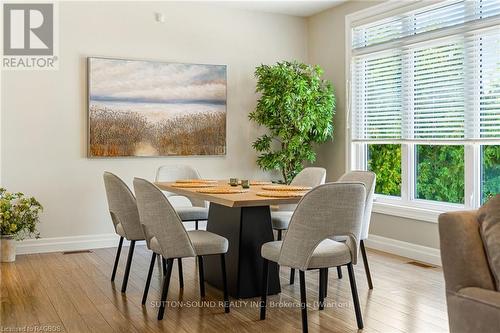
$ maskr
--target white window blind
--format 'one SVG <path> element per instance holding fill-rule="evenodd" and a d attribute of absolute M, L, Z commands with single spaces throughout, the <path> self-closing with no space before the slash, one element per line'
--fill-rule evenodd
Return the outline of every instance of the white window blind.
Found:
<path fill-rule="evenodd" d="M 391 51 L 355 59 L 354 70 L 358 75 L 353 77 L 354 90 L 356 94 L 353 105 L 355 110 L 360 110 L 354 114 L 354 122 L 360 126 L 354 126 L 355 136 L 359 138 L 384 139 L 401 138 L 402 122 L 402 57 L 400 53 Z"/>
<path fill-rule="evenodd" d="M 479 137 L 486 139 L 500 137 L 500 33 L 498 28 L 494 33 L 481 35 L 477 40 L 477 49 L 475 61 L 477 67 L 479 67 L 477 80 L 480 82 L 479 93 Z"/>
<path fill-rule="evenodd" d="M 368 24 L 359 26 L 353 28 L 352 41 L 352 48 L 356 49 L 397 40 L 407 37 L 428 32 L 439 30 L 445 28 L 461 27 L 468 23 L 472 26 L 480 21 L 484 21 L 500 14 L 500 1 L 496 0 L 478 0 L 456 1 L 446 1 L 414 11 L 394 16 Z"/>
<path fill-rule="evenodd" d="M 434 45 L 426 45 L 409 50 L 407 59 L 408 72 L 413 71 L 408 79 L 412 81 L 412 87 L 406 91 L 405 97 L 411 99 L 407 104 L 413 104 L 413 117 L 408 115 L 409 121 L 408 132 L 405 138 L 426 139 L 461 139 L 465 137 L 465 81 L 464 44 L 462 39 L 442 41 Z"/>
<path fill-rule="evenodd" d="M 438 141 L 495 140 L 500 139 L 500 0 L 483 0 L 479 1 L 448 1 L 367 25 L 353 28 L 352 61 L 352 135 L 354 141 Z"/>

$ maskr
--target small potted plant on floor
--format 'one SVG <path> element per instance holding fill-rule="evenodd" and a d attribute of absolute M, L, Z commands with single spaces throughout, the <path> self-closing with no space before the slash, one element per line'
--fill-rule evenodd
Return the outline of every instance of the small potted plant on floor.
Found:
<path fill-rule="evenodd" d="M 22 193 L 8 193 L 5 188 L 0 188 L 0 252 L 0 262 L 11 262 L 15 261 L 16 253 L 16 240 L 21 240 L 32 237 L 39 238 L 39 233 L 37 230 L 37 225 L 39 222 L 39 215 L 43 209 L 42 205 L 33 197 L 27 197 Z"/>

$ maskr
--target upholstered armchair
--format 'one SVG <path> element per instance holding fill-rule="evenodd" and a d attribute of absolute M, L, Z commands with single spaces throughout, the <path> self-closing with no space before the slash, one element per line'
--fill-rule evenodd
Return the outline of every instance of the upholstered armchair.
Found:
<path fill-rule="evenodd" d="M 451 333 L 494 332 L 500 332 L 500 292 L 496 290 L 494 279 L 489 266 L 480 232 L 477 211 L 465 211 L 441 214 L 439 218 L 439 230 L 441 246 L 441 255 L 445 281 L 449 321 Z"/>

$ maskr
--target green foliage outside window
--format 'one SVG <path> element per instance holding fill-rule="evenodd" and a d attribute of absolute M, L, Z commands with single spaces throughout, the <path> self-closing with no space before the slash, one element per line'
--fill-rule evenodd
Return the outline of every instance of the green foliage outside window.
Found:
<path fill-rule="evenodd" d="M 464 146 L 439 146 L 417 145 L 417 161 L 416 168 L 417 176 L 416 197 L 421 199 L 457 203 L 464 203 Z M 379 145 L 368 145 L 368 169 L 374 171 L 377 175 L 376 193 L 387 195 L 400 196 L 401 190 L 401 145 L 381 144 Z M 500 193 L 500 145 L 493 146 L 482 146 L 482 162 L 481 203 L 483 203 L 490 197 Z"/>
<path fill-rule="evenodd" d="M 500 145 L 493 146 L 482 146 L 482 198 L 481 202 L 483 203 L 496 194 L 500 193 Z"/>
<path fill-rule="evenodd" d="M 401 196 L 401 145 L 388 144 L 386 145 L 368 145 L 368 170 L 375 172 L 377 176 L 375 193 L 394 196 Z"/>
<path fill-rule="evenodd" d="M 464 203 L 464 146 L 416 145 L 417 159 L 416 198 L 430 200 L 454 203 Z"/>

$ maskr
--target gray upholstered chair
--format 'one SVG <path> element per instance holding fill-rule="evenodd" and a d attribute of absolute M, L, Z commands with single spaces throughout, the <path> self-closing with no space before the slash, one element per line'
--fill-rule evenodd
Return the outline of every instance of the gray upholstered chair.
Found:
<path fill-rule="evenodd" d="M 109 172 L 104 172 L 103 176 L 106 192 L 109 210 L 115 231 L 120 237 L 119 243 L 112 273 L 111 281 L 114 281 L 124 238 L 130 241 L 130 246 L 121 291 L 125 293 L 127 284 L 135 245 L 136 241 L 146 239 L 141 226 L 137 209 L 136 201 L 134 196 L 126 184 L 117 176 Z"/>
<path fill-rule="evenodd" d="M 312 187 L 312 188 L 325 183 L 326 175 L 326 169 L 318 167 L 308 167 L 299 172 L 291 182 L 291 185 Z M 278 209 L 272 211 L 271 214 L 272 225 L 273 229 L 277 231 L 277 240 L 281 240 L 283 231 L 288 229 L 288 226 L 292 215 L 297 205 L 293 204 L 289 204 L 285 205 L 279 205 Z M 290 284 L 294 284 L 294 279 L 295 273 L 294 269 L 291 269 L 290 276 Z"/>
<path fill-rule="evenodd" d="M 349 183 L 329 183 L 316 187 L 305 195 L 299 203 L 292 216 L 287 234 L 283 241 L 274 241 L 263 244 L 261 254 L 264 259 L 263 276 L 263 288 L 260 309 L 260 318 L 265 320 L 269 261 L 277 262 L 281 266 L 286 266 L 299 269 L 303 332 L 307 332 L 307 307 L 305 277 L 305 270 L 319 269 L 321 286 L 325 286 L 326 270 L 330 267 L 335 267 L 347 265 L 350 281 L 358 328 L 362 329 L 363 325 L 353 268 L 357 261 L 358 251 L 366 197 L 366 192 L 364 184 L 355 182 Z M 323 287 L 319 293 L 320 310 L 323 309 L 325 291 Z M 347 237 L 345 242 L 337 242 L 330 238 L 337 235 L 343 235 Z"/>
<path fill-rule="evenodd" d="M 104 172 L 103 176 L 104 180 L 109 210 L 116 232 L 120 237 L 112 273 L 111 280 L 114 281 L 124 238 L 130 241 L 130 247 L 121 291 L 125 293 L 127 285 L 136 241 L 141 240 L 145 240 L 145 238 L 140 221 L 135 197 L 123 180 L 114 174 L 109 172 Z M 180 288 L 183 288 L 182 262 L 178 258 Z M 165 264 L 163 266 L 163 273 L 166 269 Z"/>
<path fill-rule="evenodd" d="M 370 171 L 351 171 L 346 173 L 339 178 L 338 182 L 360 182 L 364 184 L 366 189 L 366 199 L 363 222 L 361 229 L 360 244 L 360 248 L 362 256 L 369 289 L 373 289 L 373 285 L 366 253 L 364 242 L 368 237 L 369 233 L 369 228 L 373 204 L 373 199 L 376 182 L 376 174 Z M 346 241 L 344 236 L 339 236 L 334 238 L 334 240 L 341 241 Z M 340 267 L 337 268 L 339 278 L 342 278 L 342 272 Z"/>
<path fill-rule="evenodd" d="M 500 290 L 496 289 L 494 276 L 489 262 L 485 244 L 480 231 L 479 215 L 477 211 L 462 211 L 440 214 L 439 219 L 439 228 L 441 257 L 445 283 L 450 333 L 469 333 L 473 332 L 492 333 L 500 331 Z"/>
<path fill-rule="evenodd" d="M 181 179 L 200 179 L 199 173 L 193 167 L 186 165 L 166 165 L 158 167 L 156 175 L 156 182 L 172 182 Z M 208 218 L 208 208 L 205 201 L 186 197 L 191 202 L 191 206 L 184 206 L 174 207 L 183 222 L 195 222 L 195 229 L 198 230 L 199 226 L 199 221 L 206 221 Z M 174 193 L 164 191 L 164 194 L 168 197 L 172 197 L 176 196 L 179 197 L 179 195 Z"/>
<path fill-rule="evenodd" d="M 227 287 L 225 260 L 225 254 L 228 249 L 228 239 L 207 231 L 201 230 L 186 231 L 179 216 L 161 190 L 147 180 L 135 178 L 133 183 L 136 195 L 139 214 L 147 242 L 154 253 L 153 254 L 144 292 L 143 302 L 147 296 L 154 264 L 155 253 L 161 255 L 167 266 L 163 284 L 160 307 L 158 313 L 158 320 L 162 320 L 165 309 L 165 302 L 167 297 L 174 258 L 198 257 L 200 292 L 202 299 L 205 295 L 204 280 L 203 256 L 212 255 L 220 255 L 224 293 L 224 303 L 225 313 L 229 312 L 229 303 Z"/>

